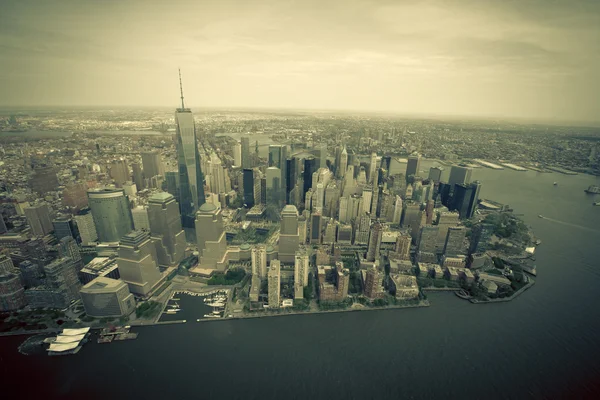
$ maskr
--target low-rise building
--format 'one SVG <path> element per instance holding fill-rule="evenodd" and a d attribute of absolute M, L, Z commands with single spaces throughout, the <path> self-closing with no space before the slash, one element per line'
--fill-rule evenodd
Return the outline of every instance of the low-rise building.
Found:
<path fill-rule="evenodd" d="M 452 267 L 446 267 L 445 272 L 446 278 L 452 281 L 458 281 L 459 277 L 459 274 L 457 269 Z"/>
<path fill-rule="evenodd" d="M 444 257 L 442 266 L 445 267 L 464 268 L 466 265 L 466 257 L 464 256 L 457 256 L 453 257 Z"/>
<path fill-rule="evenodd" d="M 390 277 L 390 293 L 398 299 L 404 299 L 402 300 L 418 298 L 419 294 L 419 289 L 416 277 L 411 275 L 391 274 Z"/>
<path fill-rule="evenodd" d="M 80 280 L 84 284 L 86 284 L 98 277 L 105 277 L 113 279 L 119 279 L 120 277 L 116 258 L 112 257 L 96 257 L 83 267 L 79 273 Z"/>
<path fill-rule="evenodd" d="M 506 285 L 510 286 L 511 282 L 508 278 L 505 277 L 500 275 L 484 273 L 482 272 L 483 273 L 479 273 L 479 279 L 485 281 L 485 280 L 494 282 L 495 284 L 500 285 Z"/>
<path fill-rule="evenodd" d="M 493 282 L 489 280 L 485 280 L 487 281 L 483 281 L 482 286 L 486 289 L 488 294 L 494 294 L 497 292 L 498 288 L 498 286 Z"/>
<path fill-rule="evenodd" d="M 80 291 L 81 298 L 87 315 L 96 318 L 129 316 L 135 309 L 135 302 L 134 297 L 130 292 L 126 283 L 122 281 L 105 277 L 97 277 L 97 278 L 83 286 Z"/>

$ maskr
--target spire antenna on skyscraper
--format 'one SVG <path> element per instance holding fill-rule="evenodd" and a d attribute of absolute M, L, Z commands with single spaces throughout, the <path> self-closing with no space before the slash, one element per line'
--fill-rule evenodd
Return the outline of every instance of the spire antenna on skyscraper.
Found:
<path fill-rule="evenodd" d="M 181 97 L 181 101 L 182 109 L 185 109 L 184 102 L 183 90 L 182 85 L 181 71 L 182 70 L 178 69 L 179 73 L 180 89 Z"/>

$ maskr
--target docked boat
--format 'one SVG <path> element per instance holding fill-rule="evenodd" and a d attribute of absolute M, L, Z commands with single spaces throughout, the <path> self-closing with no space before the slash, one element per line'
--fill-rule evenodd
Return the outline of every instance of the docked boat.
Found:
<path fill-rule="evenodd" d="M 467 292 L 463 289 L 459 290 L 461 291 L 456 291 L 454 292 L 459 298 L 467 300 L 473 297 Z"/>
<path fill-rule="evenodd" d="M 595 185 L 591 185 L 586 189 L 584 190 L 586 193 L 593 194 L 600 194 L 600 186 Z"/>
<path fill-rule="evenodd" d="M 596 206 L 600 206 L 600 201 L 598 202 L 594 202 L 593 205 Z"/>

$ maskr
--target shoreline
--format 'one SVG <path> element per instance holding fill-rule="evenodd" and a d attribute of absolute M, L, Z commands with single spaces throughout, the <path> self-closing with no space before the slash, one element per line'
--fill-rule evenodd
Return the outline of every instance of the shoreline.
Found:
<path fill-rule="evenodd" d="M 508 302 L 516 298 L 533 286 L 534 286 L 535 282 L 533 279 L 529 278 L 531 280 L 528 284 L 524 286 L 516 292 L 511 296 L 506 298 L 502 298 L 492 299 L 484 301 L 473 299 L 474 298 L 467 300 L 473 304 L 499 303 L 504 302 Z"/>

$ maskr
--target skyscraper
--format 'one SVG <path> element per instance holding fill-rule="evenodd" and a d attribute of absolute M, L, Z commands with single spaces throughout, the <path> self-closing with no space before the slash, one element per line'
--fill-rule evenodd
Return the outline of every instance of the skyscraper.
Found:
<path fill-rule="evenodd" d="M 133 181 L 136 185 L 137 189 L 140 190 L 144 189 L 145 187 L 142 169 L 139 163 L 133 163 L 132 165 L 133 177 Z"/>
<path fill-rule="evenodd" d="M 81 210 L 78 214 L 73 217 L 77 225 L 77 229 L 79 233 L 82 246 L 93 242 L 97 241 L 98 237 L 93 218 L 90 208 L 86 208 Z"/>
<path fill-rule="evenodd" d="M 398 259 L 402 260 L 410 260 L 411 237 L 408 233 L 400 232 L 397 238 L 394 250 Z"/>
<path fill-rule="evenodd" d="M 315 158 L 311 156 L 312 157 L 307 157 L 304 161 L 304 171 L 303 175 L 304 181 L 304 186 L 302 196 L 303 198 L 307 191 L 312 188 L 312 179 L 313 173 L 317 170 L 316 166 L 316 162 Z"/>
<path fill-rule="evenodd" d="M 285 201 L 286 195 L 286 188 L 287 166 L 287 145 L 269 145 L 269 167 L 277 167 L 280 171 L 279 189 L 280 193 L 281 205 Z"/>
<path fill-rule="evenodd" d="M 158 266 L 156 250 L 150 239 L 148 232 L 142 231 L 132 231 L 122 237 L 120 243 L 117 262 L 121 279 L 128 284 L 130 292 L 142 296 L 147 296 L 157 284 L 161 278 L 161 274 Z"/>
<path fill-rule="evenodd" d="M 99 242 L 117 242 L 125 235 L 134 229 L 133 220 L 128 200 L 124 194 L 123 189 L 103 189 L 101 190 L 91 190 L 87 192 L 88 196 L 88 201 L 92 214 Z"/>
<path fill-rule="evenodd" d="M 34 236 L 44 236 L 52 231 L 53 227 L 48 206 L 45 204 L 39 204 L 24 208 L 24 212 L 28 223 Z"/>
<path fill-rule="evenodd" d="M 243 166 L 242 165 L 242 145 L 238 142 L 236 142 L 233 146 L 232 150 L 233 152 L 234 166 L 239 167 Z"/>
<path fill-rule="evenodd" d="M 479 184 L 456 184 L 454 188 L 454 194 L 452 200 L 452 209 L 458 211 L 461 219 L 467 219 L 472 217 L 476 206 L 476 199 L 480 186 Z"/>
<path fill-rule="evenodd" d="M 373 262 L 379 259 L 379 254 L 381 245 L 383 230 L 383 226 L 380 222 L 375 222 L 372 226 L 370 232 L 367 254 L 366 259 L 368 261 Z"/>
<path fill-rule="evenodd" d="M 429 171 L 428 179 L 436 183 L 438 183 L 441 179 L 442 174 L 443 170 L 441 167 L 431 167 Z"/>
<path fill-rule="evenodd" d="M 71 217 L 67 216 L 59 216 L 52 221 L 54 233 L 54 236 L 59 240 L 65 237 L 77 238 L 78 236 L 75 225 Z"/>
<path fill-rule="evenodd" d="M 466 231 L 464 227 L 460 226 L 450 227 L 449 226 L 444 247 L 443 252 L 445 256 L 454 256 L 458 255 L 463 254 L 465 249 L 464 242 Z"/>
<path fill-rule="evenodd" d="M 343 149 L 340 154 L 339 160 L 339 164 L 337 169 L 336 172 L 337 177 L 341 179 L 345 176 L 348 164 L 348 155 L 347 150 L 345 145 Z"/>
<path fill-rule="evenodd" d="M 450 172 L 448 183 L 454 190 L 456 184 L 469 184 L 471 181 L 472 168 L 463 166 L 452 166 Z"/>
<path fill-rule="evenodd" d="M 280 278 L 281 274 L 280 265 L 280 261 L 276 259 L 271 260 L 269 269 L 268 274 L 268 302 L 269 308 L 279 308 L 280 298 Z"/>
<path fill-rule="evenodd" d="M 246 167 L 243 171 L 243 201 L 247 208 L 252 208 L 255 204 L 254 189 L 255 185 L 254 178 L 254 171 Z"/>
<path fill-rule="evenodd" d="M 421 226 L 418 242 L 418 251 L 421 252 L 431 253 L 435 254 L 437 247 L 437 241 L 439 230 L 438 226 L 429 225 Z"/>
<path fill-rule="evenodd" d="M 179 176 L 180 194 L 179 199 L 183 227 L 194 227 L 194 222 L 195 214 L 199 207 L 205 203 L 204 182 L 204 177 L 200 165 L 200 158 L 197 141 L 195 124 L 193 114 L 189 108 L 185 108 L 180 73 L 181 108 L 177 109 L 175 114 L 178 164 L 179 170 Z"/>
<path fill-rule="evenodd" d="M 267 278 L 267 261 L 266 246 L 261 244 L 255 246 L 252 250 L 251 256 L 252 266 L 252 274 L 257 276 L 261 279 Z"/>
<path fill-rule="evenodd" d="M 299 246 L 298 214 L 297 208 L 292 205 L 286 205 L 281 212 L 281 225 L 279 239 L 279 259 L 283 262 L 290 263 L 294 262 L 294 258 Z"/>
<path fill-rule="evenodd" d="M 321 240 L 322 221 L 322 217 L 320 213 L 313 213 L 311 216 L 310 240 L 310 244 L 319 244 Z"/>
<path fill-rule="evenodd" d="M 195 219 L 198 250 L 201 256 L 199 264 L 202 268 L 224 270 L 226 266 L 225 255 L 227 250 L 226 235 L 224 230 L 221 209 L 210 203 L 205 203 L 199 209 Z"/>
<path fill-rule="evenodd" d="M 370 156 L 369 173 L 368 180 L 369 184 L 374 182 L 377 166 L 377 155 L 374 151 Z"/>
<path fill-rule="evenodd" d="M 278 209 L 282 206 L 281 175 L 281 170 L 278 168 L 273 166 L 266 169 L 266 205 L 275 207 Z"/>
<path fill-rule="evenodd" d="M 121 187 L 123 183 L 130 180 L 129 176 L 129 172 L 126 160 L 113 160 L 110 165 L 110 177 L 114 180 L 117 187 Z"/>
<path fill-rule="evenodd" d="M 160 154 L 159 152 L 153 151 L 151 152 L 145 152 L 141 154 L 142 158 L 143 171 L 146 179 L 149 179 L 155 176 L 160 175 L 164 175 L 164 169 Z"/>
<path fill-rule="evenodd" d="M 62 297 L 64 304 L 68 305 L 71 301 L 79 298 L 79 291 L 81 284 L 78 279 L 76 265 L 73 259 L 69 257 L 65 257 L 57 259 L 48 265 L 44 266 L 44 271 L 46 275 L 46 284 L 53 289 L 57 290 Z"/>
<path fill-rule="evenodd" d="M 246 169 L 251 168 L 253 167 L 251 159 L 250 147 L 249 138 L 245 136 L 241 138 L 241 164 L 242 168 Z"/>
<path fill-rule="evenodd" d="M 151 238 L 157 248 L 158 263 L 165 266 L 176 265 L 185 257 L 186 241 L 184 232 L 182 228 L 179 207 L 173 195 L 165 192 L 161 192 L 153 195 L 149 198 L 148 207 L 149 225 Z"/>
<path fill-rule="evenodd" d="M 300 250 L 295 253 L 294 264 L 294 298 L 303 298 L 303 292 L 304 287 L 308 285 L 309 269 L 309 259 L 306 251 Z"/>
<path fill-rule="evenodd" d="M 413 154 L 408 157 L 407 167 L 405 176 L 407 180 L 409 176 L 418 176 L 420 170 L 420 166 L 421 156 L 418 154 Z"/>

